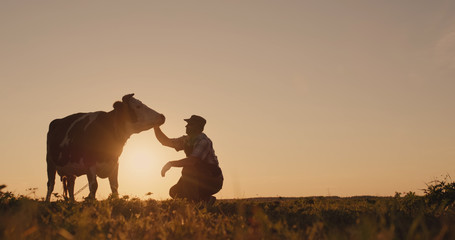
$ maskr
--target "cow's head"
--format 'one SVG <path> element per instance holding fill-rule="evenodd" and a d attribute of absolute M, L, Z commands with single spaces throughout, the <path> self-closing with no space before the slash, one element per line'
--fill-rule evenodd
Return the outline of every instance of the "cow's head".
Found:
<path fill-rule="evenodd" d="M 128 94 L 123 97 L 121 102 L 114 102 L 114 109 L 120 113 L 124 117 L 127 127 L 134 133 L 138 133 L 149 129 L 157 125 L 160 125 L 164 123 L 165 119 L 164 115 L 157 112 L 147 106 L 137 99 L 132 96 L 135 94 Z"/>

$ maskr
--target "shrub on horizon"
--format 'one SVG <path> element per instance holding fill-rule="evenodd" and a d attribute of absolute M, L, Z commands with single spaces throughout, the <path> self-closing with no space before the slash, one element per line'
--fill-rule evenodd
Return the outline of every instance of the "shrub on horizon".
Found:
<path fill-rule="evenodd" d="M 455 201 L 455 182 L 451 181 L 449 174 L 442 180 L 435 180 L 428 184 L 427 185 L 427 189 L 424 189 L 425 197 L 427 203 L 431 205 L 447 206 L 453 204 Z"/>

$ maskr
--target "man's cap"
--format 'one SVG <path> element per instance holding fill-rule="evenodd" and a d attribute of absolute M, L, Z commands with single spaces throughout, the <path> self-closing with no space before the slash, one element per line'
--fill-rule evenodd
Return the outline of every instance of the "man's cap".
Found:
<path fill-rule="evenodd" d="M 201 126 L 204 127 L 206 123 L 206 120 L 202 117 L 197 115 L 193 115 L 188 119 L 184 119 L 187 123 L 192 124 L 196 124 Z"/>

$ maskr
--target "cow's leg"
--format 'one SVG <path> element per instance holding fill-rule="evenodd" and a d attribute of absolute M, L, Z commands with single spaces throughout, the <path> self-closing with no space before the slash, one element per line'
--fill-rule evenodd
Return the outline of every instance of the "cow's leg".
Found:
<path fill-rule="evenodd" d="M 87 174 L 87 177 L 89 185 L 90 193 L 88 197 L 86 198 L 91 199 L 95 199 L 96 193 L 98 186 L 96 174 L 96 168 L 94 165 L 92 168 L 91 166 Z"/>
<path fill-rule="evenodd" d="M 67 188 L 70 200 L 72 201 L 76 200 L 74 198 L 74 189 L 76 176 L 72 175 L 73 176 L 68 176 L 67 179 Z"/>
<path fill-rule="evenodd" d="M 54 188 L 55 182 L 56 168 L 54 164 L 48 161 L 47 164 L 47 172 L 48 178 L 47 187 L 46 202 L 50 202 L 50 198 Z"/>
<path fill-rule="evenodd" d="M 112 193 L 112 197 L 117 198 L 118 196 L 118 162 L 117 162 L 115 167 L 114 167 L 110 176 L 109 177 L 109 181 Z"/>
<path fill-rule="evenodd" d="M 68 198 L 68 180 L 67 182 L 68 177 L 66 176 L 62 176 L 61 179 L 63 187 L 63 196 L 66 201 Z"/>

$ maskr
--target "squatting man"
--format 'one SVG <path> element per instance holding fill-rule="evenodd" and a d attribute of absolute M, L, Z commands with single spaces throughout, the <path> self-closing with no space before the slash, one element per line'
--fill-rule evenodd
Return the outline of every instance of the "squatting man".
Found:
<path fill-rule="evenodd" d="M 183 120 L 187 122 L 186 129 L 186 135 L 176 138 L 170 138 L 165 135 L 160 128 L 160 125 L 154 127 L 155 136 L 162 145 L 173 148 L 177 151 L 183 150 L 187 156 L 180 160 L 166 162 L 161 171 L 162 178 L 167 172 L 171 167 L 182 167 L 182 174 L 176 185 L 170 188 L 169 194 L 173 198 L 185 198 L 191 201 L 200 202 L 213 203 L 216 199 L 213 195 L 221 190 L 224 179 L 217 157 L 214 150 L 212 141 L 203 133 L 206 121 L 202 116 L 193 115 L 188 119 Z"/>

